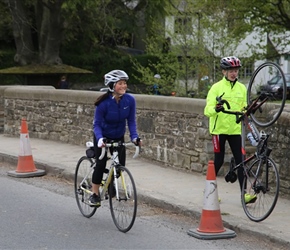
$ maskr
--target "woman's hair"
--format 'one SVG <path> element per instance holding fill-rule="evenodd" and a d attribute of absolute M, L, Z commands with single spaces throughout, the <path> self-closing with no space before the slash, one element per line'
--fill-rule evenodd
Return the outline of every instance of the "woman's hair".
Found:
<path fill-rule="evenodd" d="M 108 90 L 106 93 L 98 97 L 95 102 L 94 105 L 97 106 L 110 95 L 110 91 Z"/>

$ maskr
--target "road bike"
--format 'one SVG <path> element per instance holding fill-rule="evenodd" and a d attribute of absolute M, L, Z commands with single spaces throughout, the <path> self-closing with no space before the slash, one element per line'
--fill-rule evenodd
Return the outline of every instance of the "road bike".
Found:
<path fill-rule="evenodd" d="M 109 167 L 105 169 L 103 176 L 103 180 L 101 184 L 99 193 L 102 201 L 109 200 L 111 215 L 114 223 L 120 232 L 128 232 L 132 227 L 135 221 L 137 210 L 137 193 L 135 183 L 132 175 L 128 169 L 124 166 L 120 165 L 117 148 L 123 145 L 124 147 L 135 146 L 135 153 L 133 158 L 135 158 L 139 155 L 140 147 L 131 142 L 125 143 L 118 141 L 110 141 L 104 143 L 105 147 L 102 148 L 102 152 L 99 159 L 103 159 L 106 152 L 111 151 L 111 163 Z M 92 193 L 92 176 L 94 169 L 96 166 L 96 160 L 94 150 L 94 146 L 92 142 L 87 142 L 86 145 L 88 149 L 86 151 L 86 156 L 81 157 L 78 162 L 76 167 L 74 183 L 75 195 L 78 207 L 83 216 L 90 218 L 95 214 L 97 207 L 93 207 L 89 205 L 89 198 Z"/>
<path fill-rule="evenodd" d="M 244 178 L 241 195 L 242 206 L 247 217 L 251 220 L 257 222 L 263 221 L 271 214 L 274 209 L 278 199 L 280 183 L 279 174 L 276 163 L 270 156 L 272 150 L 268 145 L 268 140 L 270 135 L 263 130 L 258 130 L 257 126 L 264 127 L 269 127 L 277 121 L 283 110 L 286 99 L 286 82 L 284 74 L 279 65 L 271 62 L 266 62 L 258 67 L 251 78 L 248 86 L 247 105 L 243 111 L 231 111 L 229 103 L 226 100 L 222 99 L 223 95 L 217 97 L 218 104 L 228 106 L 222 112 L 235 115 L 237 124 L 241 122 L 242 151 L 243 159 L 242 163 L 236 164 L 234 158 L 231 159 L 230 168 L 225 177 L 226 182 L 234 182 L 238 179 L 236 173 L 239 168 L 243 168 Z M 281 94 L 278 98 L 266 89 L 261 90 L 262 82 L 267 83 L 267 79 L 271 79 L 274 76 L 278 76 L 281 80 Z M 256 149 L 254 154 L 247 157 L 245 148 L 246 132 L 247 127 L 256 142 Z M 253 203 L 246 203 L 245 198 L 246 193 L 257 197 Z"/>

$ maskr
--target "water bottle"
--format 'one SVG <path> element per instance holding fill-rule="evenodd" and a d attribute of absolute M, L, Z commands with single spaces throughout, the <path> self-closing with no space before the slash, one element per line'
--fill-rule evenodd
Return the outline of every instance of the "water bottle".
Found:
<path fill-rule="evenodd" d="M 103 173 L 103 177 L 101 182 L 100 185 L 99 189 L 99 193 L 102 193 L 105 182 L 106 183 L 108 176 L 109 170 L 107 169 L 105 169 Z M 107 191 L 106 194 L 107 196 Z"/>
<path fill-rule="evenodd" d="M 253 136 L 251 132 L 250 131 L 247 135 L 247 137 L 250 142 L 252 146 L 257 146 L 258 144 L 258 143 Z"/>
<path fill-rule="evenodd" d="M 251 119 L 249 117 L 248 126 L 250 129 L 251 134 L 255 141 L 258 143 L 260 139 L 260 134 L 258 130 Z"/>

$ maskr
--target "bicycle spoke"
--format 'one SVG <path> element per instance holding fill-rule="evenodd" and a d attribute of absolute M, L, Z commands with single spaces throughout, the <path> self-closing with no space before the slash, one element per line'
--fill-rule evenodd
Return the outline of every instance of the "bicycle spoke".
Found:
<path fill-rule="evenodd" d="M 277 121 L 283 110 L 285 103 L 287 95 L 287 89 L 285 77 L 283 72 L 281 68 L 276 64 L 272 62 L 267 62 L 262 64 L 256 69 L 251 78 L 248 87 L 248 91 L 247 100 L 249 104 L 255 99 L 262 94 L 262 99 L 267 98 L 269 99 L 253 114 L 251 116 L 254 122 L 259 126 L 263 127 L 267 127 L 271 125 Z"/>
<path fill-rule="evenodd" d="M 113 181 L 113 186 L 111 183 L 109 192 L 110 196 L 110 208 L 113 220 L 116 226 L 120 231 L 125 232 L 129 231 L 132 227 L 134 223 L 136 215 L 137 209 L 137 196 L 135 184 L 132 176 L 128 169 L 119 165 L 120 175 L 117 179 L 117 182 Z"/>
<path fill-rule="evenodd" d="M 85 156 L 78 161 L 75 173 L 75 182 L 74 184 L 76 201 L 80 211 L 83 215 L 84 216 L 88 218 L 92 216 L 93 216 L 96 211 L 97 207 L 92 207 L 88 204 L 88 200 L 90 196 L 90 191 L 92 187 L 91 173 L 93 161 Z M 86 180 L 84 178 L 87 176 Z"/>
<path fill-rule="evenodd" d="M 272 212 L 276 204 L 278 198 L 279 190 L 279 176 L 276 165 L 272 159 L 268 158 L 268 164 L 263 160 L 256 159 L 248 169 L 247 175 L 244 180 L 243 187 L 244 193 L 242 193 L 242 202 L 243 208 L 246 214 L 252 221 L 259 222 L 267 218 Z M 255 202 L 246 204 L 244 197 L 245 192 L 251 195 L 256 195 L 257 198 Z M 269 168 L 267 173 L 266 168 Z M 261 164 L 260 169 L 259 166 L 260 162 Z"/>

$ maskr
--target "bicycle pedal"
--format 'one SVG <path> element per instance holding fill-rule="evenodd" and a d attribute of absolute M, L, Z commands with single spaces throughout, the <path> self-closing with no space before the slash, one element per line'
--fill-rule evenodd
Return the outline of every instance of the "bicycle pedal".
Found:
<path fill-rule="evenodd" d="M 77 193 L 78 195 L 83 197 L 84 195 L 84 194 L 83 190 L 78 190 Z"/>

